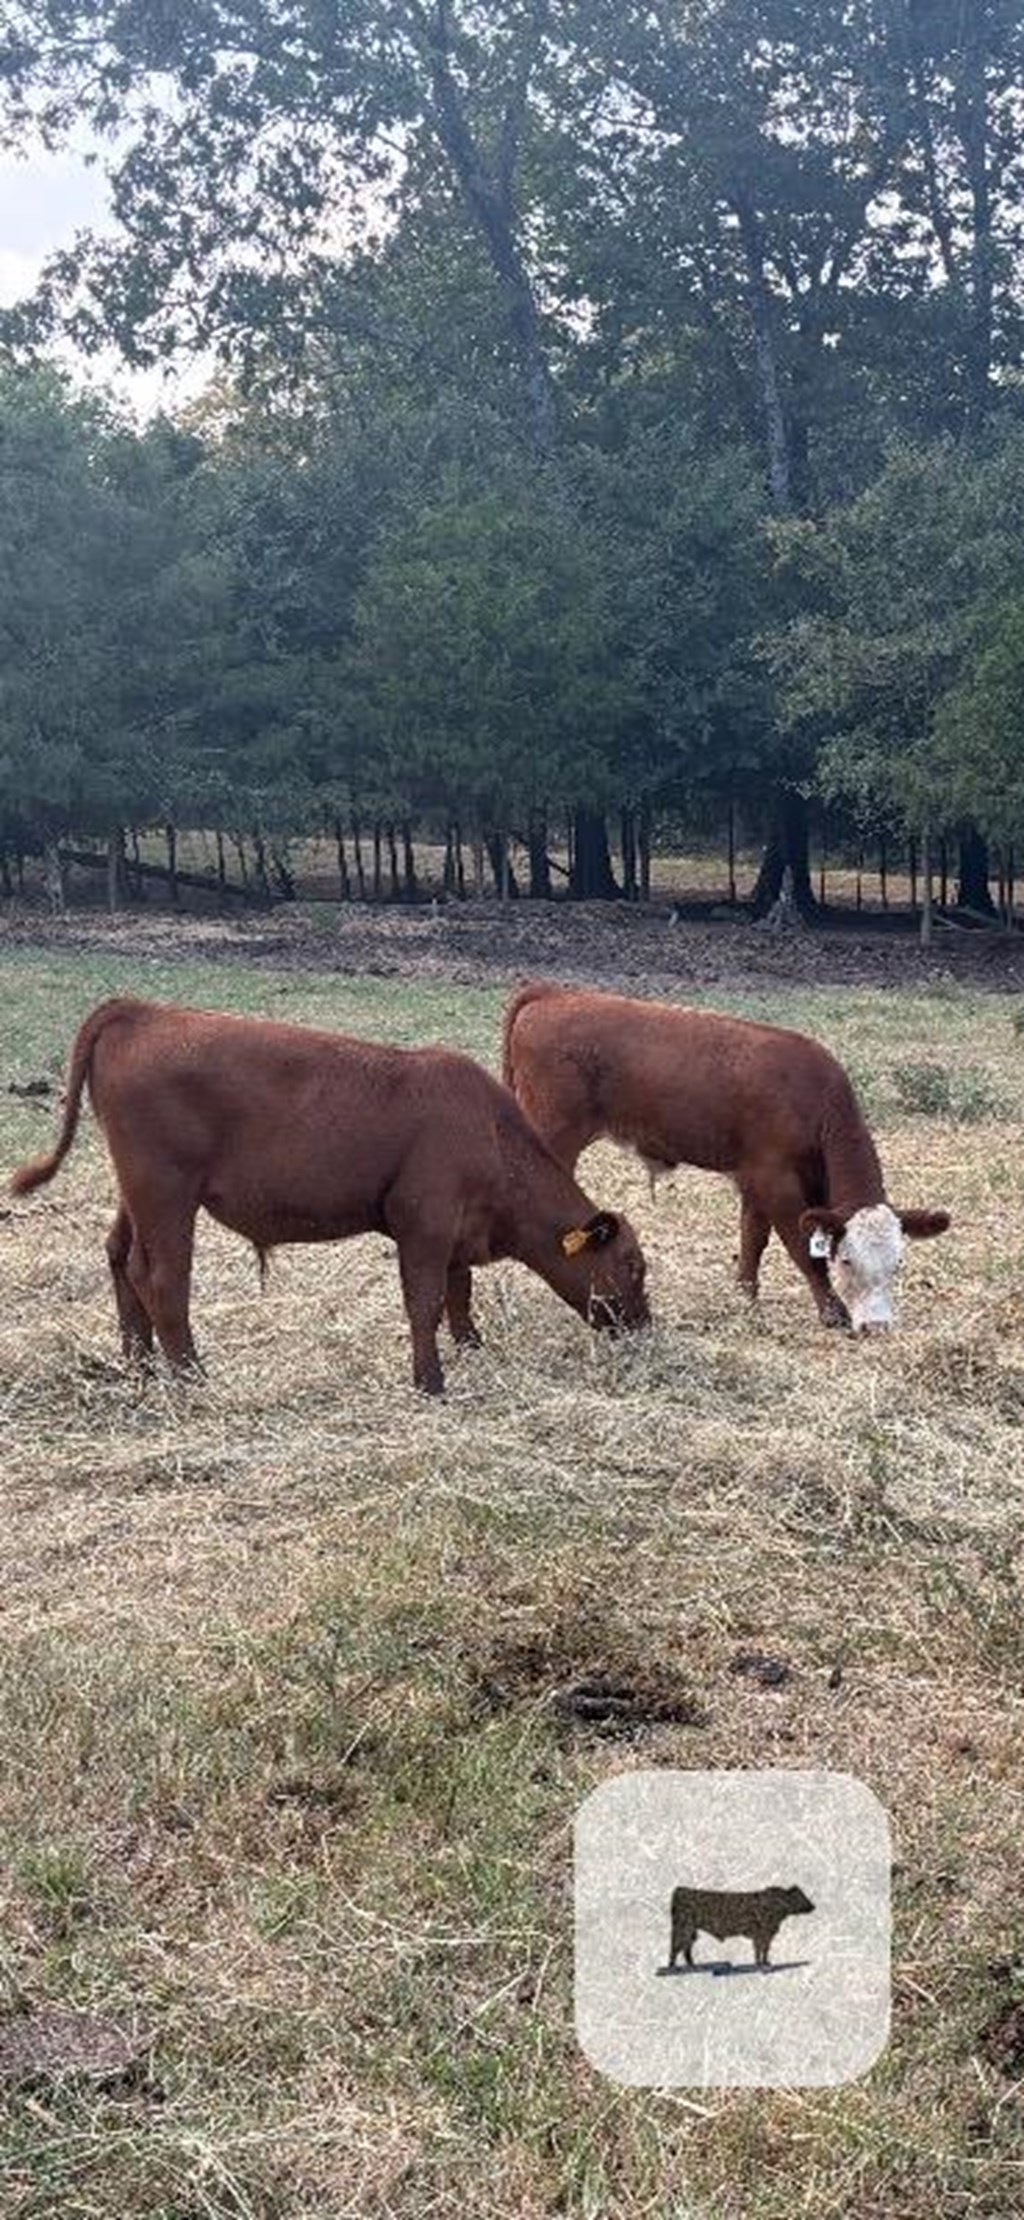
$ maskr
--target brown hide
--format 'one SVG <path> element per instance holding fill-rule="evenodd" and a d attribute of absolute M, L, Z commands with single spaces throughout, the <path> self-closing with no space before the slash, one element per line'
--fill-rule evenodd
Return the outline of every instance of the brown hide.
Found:
<path fill-rule="evenodd" d="M 504 1020 L 504 1077 L 532 1122 L 570 1172 L 583 1149 L 602 1135 L 634 1147 L 653 1173 L 684 1163 L 733 1176 L 742 1197 L 739 1282 L 755 1296 L 761 1258 L 773 1228 L 811 1288 L 826 1323 L 845 1323 L 845 1311 L 830 1287 L 827 1262 L 809 1253 L 810 1222 L 800 1222 L 816 1206 L 829 1205 L 838 1224 L 886 1199 L 878 1155 L 846 1073 L 824 1046 L 799 1033 L 698 1009 L 657 1004 L 588 990 L 533 984 L 512 997 Z M 903 1228 L 910 1236 L 922 1230 L 915 1220 L 929 1217 L 928 1232 L 942 1231 L 948 1222 L 942 1214 L 906 1213 Z"/>
<path fill-rule="evenodd" d="M 179 1366 L 196 1362 L 189 1318 L 189 1286 L 195 1218 L 201 1208 L 265 1253 L 277 1244 L 335 1240 L 376 1230 L 395 1239 L 411 1330 L 416 1384 L 433 1393 L 444 1388 L 435 1335 L 444 1310 L 457 1340 L 476 1341 L 470 1309 L 472 1267 L 503 1257 L 519 1258 L 592 1324 L 634 1325 L 647 1322 L 643 1258 L 628 1222 L 595 1208 L 534 1132 L 507 1091 L 469 1058 L 438 1047 L 409 1050 L 277 1023 L 125 1000 L 104 1004 L 84 1022 L 72 1052 L 64 1126 L 53 1154 L 22 1168 L 11 1184 L 22 1195 L 51 1178 L 71 1146 L 86 1081 L 114 1163 L 122 1200 L 107 1244 L 126 1353 L 148 1353 L 155 1333 L 170 1362 Z"/>

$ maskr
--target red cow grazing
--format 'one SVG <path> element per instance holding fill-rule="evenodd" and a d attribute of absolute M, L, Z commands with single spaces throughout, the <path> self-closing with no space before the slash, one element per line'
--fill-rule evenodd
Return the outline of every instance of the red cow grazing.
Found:
<path fill-rule="evenodd" d="M 504 1015 L 504 1077 L 539 1132 L 571 1171 L 583 1149 L 601 1135 L 634 1147 L 653 1177 L 683 1162 L 733 1176 L 742 1197 L 739 1284 L 756 1297 L 760 1262 L 773 1228 L 808 1281 L 823 1322 L 867 1328 L 892 1325 L 894 1284 L 906 1238 L 921 1239 L 944 1233 L 950 1221 L 944 1212 L 893 1209 L 887 1201 L 878 1155 L 846 1073 L 824 1047 L 805 1036 L 726 1015 L 535 983 L 515 994 Z"/>
<path fill-rule="evenodd" d="M 628 1221 L 596 1209 L 528 1124 L 509 1093 L 468 1057 L 438 1047 L 407 1050 L 283 1024 L 118 999 L 101 1005 L 83 1024 L 73 1048 L 63 1126 L 55 1149 L 15 1173 L 12 1190 L 23 1195 L 52 1178 L 73 1142 L 86 1081 L 116 1169 L 121 1200 L 107 1246 L 126 1354 L 149 1355 L 155 1334 L 174 1368 L 197 1362 L 188 1313 L 194 1224 L 200 1208 L 265 1252 L 277 1244 L 334 1240 L 375 1230 L 395 1239 L 412 1338 L 415 1384 L 431 1394 L 444 1392 L 436 1333 L 445 1310 L 456 1342 L 477 1343 L 471 1312 L 471 1268 L 501 1258 L 520 1259 L 593 1325 L 634 1326 L 648 1322 L 643 1256 Z"/>

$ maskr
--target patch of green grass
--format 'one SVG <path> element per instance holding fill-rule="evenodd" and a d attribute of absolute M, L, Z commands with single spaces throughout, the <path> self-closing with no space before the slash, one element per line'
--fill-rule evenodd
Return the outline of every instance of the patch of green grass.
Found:
<path fill-rule="evenodd" d="M 986 1073 L 973 1065 L 948 1067 L 930 1061 L 901 1062 L 892 1067 L 891 1078 L 900 1107 L 911 1114 L 946 1119 L 957 1124 L 968 1125 L 998 1118 L 1002 1112 L 1000 1098 Z"/>

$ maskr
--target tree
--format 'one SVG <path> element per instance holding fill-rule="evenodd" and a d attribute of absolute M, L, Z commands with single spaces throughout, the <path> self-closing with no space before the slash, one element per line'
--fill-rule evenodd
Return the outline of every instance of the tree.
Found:
<path fill-rule="evenodd" d="M 820 524 L 791 524 L 777 534 L 781 563 L 802 581 L 806 610 L 776 634 L 770 651 L 791 725 L 810 728 L 821 745 L 818 778 L 825 795 L 849 797 L 864 821 L 893 821 L 924 841 L 969 819 L 982 788 L 966 759 L 954 779 L 949 758 L 950 702 L 958 698 L 963 712 L 982 619 L 1019 571 L 1024 539 L 1019 521 L 1024 475 L 1024 446 L 1014 437 L 982 463 L 966 448 L 946 443 L 929 450 L 897 453 L 873 489 Z M 958 728 L 963 738 L 969 728 L 962 712 Z"/>
<path fill-rule="evenodd" d="M 110 844 L 110 900 L 120 897 L 123 825 L 144 819 L 152 805 L 168 707 L 166 678 L 175 635 L 160 581 L 175 559 L 163 496 L 187 445 L 154 430 L 147 442 L 133 442 L 100 405 L 73 398 L 54 374 L 6 372 L 0 375 L 0 775 L 7 813 L 16 818 L 32 844 L 53 844 L 70 829 L 103 835 Z"/>
<path fill-rule="evenodd" d="M 116 0 L 12 0 L 0 71 L 13 137 L 41 128 L 51 144 L 83 125 L 118 144 L 110 165 L 119 238 L 84 241 L 50 265 L 43 298 L 86 346 L 113 335 L 131 360 L 154 360 L 185 346 L 214 346 L 241 359 L 303 352 L 311 336 L 345 326 L 350 304 L 356 335 L 366 332 L 357 287 L 349 303 L 345 272 L 374 257 L 406 208 L 441 195 L 481 244 L 518 369 L 524 414 L 538 451 L 551 450 L 556 409 L 522 190 L 530 89 L 550 32 L 546 0 L 348 0 L 346 7 L 309 8 L 298 0 L 190 0 L 183 7 L 149 7 Z"/>
<path fill-rule="evenodd" d="M 497 859 L 500 879 L 510 831 L 541 836 L 554 808 L 607 806 L 615 791 L 613 748 L 620 725 L 634 708 L 622 670 L 620 627 L 595 543 L 548 473 L 541 471 L 524 480 L 468 488 L 454 479 L 442 485 L 430 505 L 399 517 L 380 543 L 358 599 L 351 678 L 361 691 L 377 780 L 408 809 L 469 816 Z"/>

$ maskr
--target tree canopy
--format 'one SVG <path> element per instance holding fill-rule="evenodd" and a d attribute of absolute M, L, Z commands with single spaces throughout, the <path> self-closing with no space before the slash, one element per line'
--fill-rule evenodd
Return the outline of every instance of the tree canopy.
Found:
<path fill-rule="evenodd" d="M 1019 834 L 1014 709 L 1019 636 L 1024 22 L 1011 0 L 682 0 L 671 9 L 630 0 L 237 0 L 4 0 L 0 10 L 0 133 L 15 151 L 88 133 L 109 175 L 113 226 L 53 257 L 34 297 L 0 319 L 1 806 L 9 843 L 31 846 L 153 821 L 272 836 L 365 818 L 530 848 L 535 891 L 548 891 L 545 825 L 622 818 L 622 883 L 639 892 L 632 845 L 662 815 L 677 823 L 738 806 L 767 841 L 764 900 L 788 860 L 809 903 L 805 800 L 817 793 L 856 826 Z M 86 351 L 115 346 L 135 365 L 198 351 L 221 365 L 181 423 L 132 428 L 53 369 L 55 340 Z M 611 891 L 608 858 L 573 869 L 576 891 Z"/>

